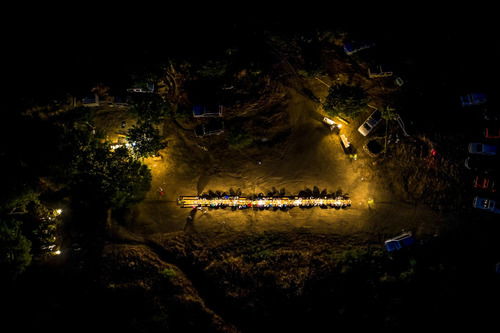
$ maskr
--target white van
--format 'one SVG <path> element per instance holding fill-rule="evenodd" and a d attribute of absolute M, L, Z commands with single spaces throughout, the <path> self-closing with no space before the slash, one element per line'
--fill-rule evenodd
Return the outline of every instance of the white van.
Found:
<path fill-rule="evenodd" d="M 365 121 L 358 129 L 358 130 L 363 136 L 367 136 L 381 121 L 382 119 L 381 112 L 377 110 L 375 110 Z"/>

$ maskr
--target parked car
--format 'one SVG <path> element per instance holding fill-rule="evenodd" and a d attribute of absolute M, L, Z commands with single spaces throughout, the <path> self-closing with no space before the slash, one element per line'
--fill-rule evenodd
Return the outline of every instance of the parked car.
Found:
<path fill-rule="evenodd" d="M 358 129 L 358 130 L 363 136 L 367 136 L 381 121 L 382 119 L 382 115 L 380 111 L 379 110 L 375 110 L 365 121 Z"/>
<path fill-rule="evenodd" d="M 492 145 L 480 143 L 470 143 L 468 149 L 469 153 L 473 154 L 488 155 L 496 155 L 497 153 L 497 147 Z"/>
<path fill-rule="evenodd" d="M 487 102 L 487 98 L 486 94 L 482 93 L 472 93 L 462 96 L 460 96 L 460 99 L 462 107 L 466 107 L 470 106 L 479 105 L 483 104 Z"/>
<path fill-rule="evenodd" d="M 496 208 L 496 201 L 486 198 L 484 198 L 477 196 L 473 199 L 473 206 L 474 208 L 492 212 L 499 214 L 500 214 L 500 208 Z"/>
<path fill-rule="evenodd" d="M 329 118 L 325 117 L 323 119 L 323 123 L 324 123 L 329 126 L 330 130 L 332 130 L 336 128 L 339 128 L 339 130 L 342 126 L 342 124 L 336 122 Z"/>
<path fill-rule="evenodd" d="M 496 192 L 496 188 L 495 179 L 491 177 L 481 176 L 475 176 L 473 184 L 474 188 L 490 192 Z"/>
<path fill-rule="evenodd" d="M 500 170 L 500 160 L 487 157 L 471 156 L 469 156 L 469 157 L 465 159 L 465 167 L 470 170 L 477 171 L 481 171 L 488 172 L 496 170 Z"/>
<path fill-rule="evenodd" d="M 223 133 L 224 131 L 224 125 L 223 121 L 213 119 L 211 120 L 206 123 L 198 125 L 195 129 L 195 135 L 199 137 L 202 137 L 212 135 L 219 135 Z"/>
<path fill-rule="evenodd" d="M 500 121 L 500 113 L 495 111 L 490 111 L 492 110 L 484 109 L 482 115 L 484 120 L 489 121 Z"/>
<path fill-rule="evenodd" d="M 490 139 L 499 139 L 500 137 L 500 127 L 496 126 L 489 126 L 484 129 L 484 137 Z"/>
<path fill-rule="evenodd" d="M 385 241 L 385 246 L 388 252 L 391 252 L 396 251 L 414 244 L 415 240 L 413 237 L 411 232 L 406 232 L 394 238 Z"/>

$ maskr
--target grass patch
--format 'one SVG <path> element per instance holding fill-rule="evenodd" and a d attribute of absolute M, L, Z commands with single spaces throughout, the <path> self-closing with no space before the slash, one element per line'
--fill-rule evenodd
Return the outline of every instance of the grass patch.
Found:
<path fill-rule="evenodd" d="M 168 279 L 170 279 L 177 276 L 177 272 L 173 269 L 168 268 L 164 268 L 160 273 L 162 276 Z"/>
<path fill-rule="evenodd" d="M 228 142 L 229 146 L 231 149 L 240 150 L 248 147 L 252 145 L 253 143 L 253 139 L 248 133 L 242 132 L 232 131 L 229 136 L 228 138 Z"/>

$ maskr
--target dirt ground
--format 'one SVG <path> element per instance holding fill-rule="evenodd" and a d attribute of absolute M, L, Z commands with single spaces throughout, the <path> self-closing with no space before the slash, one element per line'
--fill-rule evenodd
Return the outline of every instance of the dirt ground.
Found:
<path fill-rule="evenodd" d="M 346 134 L 358 152 L 358 160 L 353 160 L 343 151 L 338 134 L 331 132 L 321 121 L 320 106 L 293 88 L 285 88 L 287 99 L 276 112 L 285 112 L 291 129 L 291 134 L 280 143 L 270 148 L 248 150 L 248 154 L 244 152 L 234 152 L 224 148 L 224 134 L 218 137 L 195 138 L 192 132 L 173 125 L 168 119 L 165 125 L 169 146 L 163 153 L 163 161 L 146 161 L 153 173 L 152 188 L 145 201 L 137 208 L 135 222 L 129 226 L 133 232 L 144 233 L 171 232 L 175 231 L 198 232 L 212 231 L 221 232 L 306 230 L 320 233 L 355 234 L 382 242 L 386 238 L 399 233 L 402 229 L 414 231 L 417 235 L 432 234 L 437 232 L 444 219 L 423 205 L 416 206 L 402 202 L 387 189 L 384 179 L 375 175 L 373 159 L 360 148 L 368 140 L 357 132 L 360 123 L 345 124 L 340 132 Z M 352 207 L 344 210 L 314 208 L 310 209 L 294 208 L 288 211 L 257 211 L 253 210 L 233 211 L 226 209 L 197 211 L 193 220 L 189 219 L 190 209 L 177 207 L 176 200 L 179 195 L 197 195 L 210 190 L 217 191 L 241 190 L 243 195 L 267 193 L 274 189 L 285 189 L 287 194 L 295 194 L 304 189 L 311 189 L 315 186 L 333 192 L 339 189 L 349 194 L 353 203 Z M 305 83 L 316 96 L 323 98 L 327 93 L 327 87 L 315 80 Z M 160 195 L 160 189 L 164 190 L 164 195 Z M 208 151 L 199 148 L 207 147 Z"/>
<path fill-rule="evenodd" d="M 162 152 L 163 160 L 145 159 L 153 174 L 152 187 L 145 200 L 136 207 L 132 221 L 128 226 L 131 231 L 142 234 L 170 232 L 183 230 L 187 232 L 251 232 L 305 230 L 311 232 L 356 235 L 380 242 L 405 230 L 411 230 L 418 236 L 438 233 L 440 228 L 445 222 L 445 218 L 424 205 L 408 204 L 391 192 L 389 184 L 394 182 L 377 170 L 377 159 L 368 155 L 361 147 L 374 135 L 365 138 L 356 130 L 373 110 L 367 107 L 364 113 L 353 122 L 343 125 L 340 134 L 345 134 L 357 152 L 357 159 L 353 160 L 343 150 L 338 133 L 332 132 L 322 123 L 323 115 L 320 104 L 315 101 L 324 99 L 333 80 L 359 83 L 370 93 L 372 105 L 383 104 L 383 94 L 394 87 L 379 80 L 370 80 L 360 74 L 366 69 L 349 59 L 328 64 L 332 72 L 320 79 L 305 79 L 298 76 L 290 63 L 285 60 L 279 72 L 287 77 L 270 90 L 278 92 L 272 96 L 285 96 L 279 101 L 252 111 L 250 117 L 245 110 L 227 112 L 224 119 L 226 130 L 222 135 L 196 138 L 192 129 L 203 120 L 166 118 L 162 129 L 169 146 Z M 288 211 L 258 210 L 235 211 L 218 209 L 193 212 L 189 209 L 177 207 L 177 198 L 182 195 L 197 195 L 210 191 L 241 191 L 242 196 L 284 190 L 288 196 L 315 187 L 330 193 L 340 190 L 350 195 L 353 204 L 349 209 L 294 208 Z M 124 131 L 135 121 L 126 117 L 126 111 L 121 110 L 121 116 L 102 116 L 101 123 L 107 133 Z M 254 131 L 254 145 L 240 150 L 229 149 L 227 142 L 230 133 L 244 132 L 249 129 Z M 121 120 L 126 120 L 127 128 L 120 129 Z M 264 138 L 280 138 L 269 142 L 260 142 Z M 336 59 L 342 56 L 334 53 L 329 59 Z M 385 127 L 382 123 L 376 131 L 381 132 Z"/>

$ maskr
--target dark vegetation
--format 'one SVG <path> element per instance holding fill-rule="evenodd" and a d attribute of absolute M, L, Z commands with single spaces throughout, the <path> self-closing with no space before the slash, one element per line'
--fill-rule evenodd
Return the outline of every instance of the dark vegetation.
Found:
<path fill-rule="evenodd" d="M 30 256 L 41 257 L 40 249 L 47 245 L 45 239 L 53 237 L 56 220 L 62 222 L 52 214 L 55 208 L 71 211 L 69 227 L 82 231 L 90 224 L 83 221 L 81 226 L 76 221 L 80 215 L 95 219 L 108 209 L 120 209 L 141 201 L 148 190 L 151 179 L 150 171 L 123 148 L 112 151 L 107 143 L 102 143 L 84 123 L 65 120 L 65 122 L 43 120 L 30 117 L 12 119 L 2 131 L 2 151 L 1 162 L 9 172 L 1 174 L 3 182 L 1 216 L 3 221 L 2 234 L 13 248 L 19 248 L 17 253 L 2 252 L 2 264 L 12 266 L 18 263 L 18 267 L 10 268 L 17 273 L 23 272 Z M 15 132 L 22 127 L 26 132 Z M 71 237 L 65 237 L 68 242 Z M 35 247 L 30 249 L 30 243 Z"/>
<path fill-rule="evenodd" d="M 329 115 L 334 116 L 340 115 L 349 117 L 350 118 L 355 118 L 362 110 L 365 107 L 368 100 L 365 92 L 361 87 L 342 84 L 334 85 L 329 89 L 327 97 L 323 104 L 323 108 Z"/>
<path fill-rule="evenodd" d="M 161 122 L 171 111 L 172 107 L 159 96 L 156 94 L 150 94 L 146 93 L 144 94 L 133 94 L 130 98 L 130 103 L 129 112 L 136 116 L 140 121 L 144 122 L 157 124 Z"/>
<path fill-rule="evenodd" d="M 470 324 L 486 328 L 495 312 L 494 301 L 498 294 L 498 282 L 490 271 L 489 259 L 482 251 L 483 247 L 497 246 L 493 236 L 470 237 L 465 229 L 459 233 L 450 233 L 438 238 L 430 238 L 423 243 L 390 256 L 378 245 L 352 238 L 347 242 L 338 236 L 310 234 L 305 231 L 295 230 L 288 233 L 171 235 L 154 238 L 148 241 L 149 245 L 111 244 L 104 248 L 97 275 L 80 275 L 68 268 L 63 276 L 57 269 L 46 267 L 43 272 L 44 279 L 27 285 L 17 296 L 19 300 L 11 304 L 14 310 L 25 305 L 23 301 L 36 295 L 37 302 L 29 304 L 24 313 L 45 308 L 43 315 L 21 325 L 29 328 L 42 327 L 55 315 L 61 324 L 82 323 L 75 330 L 84 331 L 96 325 L 105 328 L 121 328 L 133 331 L 203 331 L 226 332 L 236 331 L 235 327 L 251 331 L 284 330 L 293 331 L 335 329 L 395 329 L 409 325 L 418 330 L 429 326 L 442 329 Z M 73 283 L 86 287 L 74 291 Z M 90 283 L 86 280 L 95 277 L 99 283 Z M 46 308 L 46 299 L 52 299 L 50 308 Z"/>
<path fill-rule="evenodd" d="M 132 144 L 132 150 L 136 156 L 141 157 L 147 157 L 156 155 L 158 151 L 166 147 L 166 143 L 162 139 L 160 135 L 160 131 L 148 122 L 139 122 L 139 124 L 132 126 L 127 133 L 128 135 L 128 139 Z"/>
<path fill-rule="evenodd" d="M 449 329 L 472 323 L 478 329 L 489 326 L 498 310 L 499 282 L 492 263 L 499 260 L 498 226 L 491 216 L 474 215 L 462 207 L 455 191 L 462 176 L 456 165 L 445 157 L 455 157 L 463 138 L 449 123 L 453 95 L 473 88 L 464 82 L 480 82 L 487 91 L 489 82 L 477 73 L 488 73 L 494 56 L 486 31 L 440 30 L 432 25 L 412 32 L 392 26 L 389 30 L 367 29 L 388 54 L 369 52 L 373 62 L 402 60 L 409 65 L 400 70 L 410 78 L 400 94 L 392 96 L 397 109 L 403 109 L 413 128 L 429 134 L 444 157 L 429 157 L 426 145 L 401 146 L 389 152 L 401 172 L 391 181 L 404 187 L 410 201 L 421 200 L 436 208 L 446 206 L 454 213 L 453 220 L 441 236 L 425 239 L 415 246 L 392 255 L 386 253 L 378 240 L 348 239 L 293 230 L 289 233 L 241 234 L 199 234 L 159 235 L 149 239 L 115 233 L 120 228 L 119 216 L 145 196 L 152 178 L 148 169 L 125 149 L 111 150 L 92 129 L 92 110 L 79 107 L 43 120 L 33 115 L 20 116 L 24 109 L 37 107 L 53 111 L 68 95 L 82 96 L 100 82 L 120 92 L 134 83 L 156 80 L 171 63 L 183 77 L 185 93 L 168 95 L 180 103 L 176 106 L 154 96 L 137 96 L 130 110 L 141 120 L 128 134 L 139 144 L 135 154 L 147 157 L 164 147 L 154 126 L 171 114 L 190 111 L 190 103 L 220 102 L 241 112 L 229 114 L 237 119 L 228 139 L 230 149 L 240 150 L 253 146 L 260 135 L 238 129 L 238 118 L 252 114 L 252 106 L 261 106 L 277 92 L 268 79 L 283 76 L 275 62 L 288 62 L 267 41 L 283 42 L 285 49 L 298 44 L 296 61 L 289 59 L 302 77 L 311 78 L 325 71 L 321 37 L 310 31 L 313 23 L 319 28 L 331 19 L 330 12 L 322 21 L 315 11 L 310 20 L 284 20 L 272 20 L 273 24 L 250 26 L 236 24 L 229 30 L 225 21 L 182 34 L 172 27 L 161 27 L 173 35 L 167 48 L 163 39 L 143 44 L 148 35 L 144 31 L 114 40 L 111 52 L 95 52 L 104 48 L 82 47 L 71 38 L 68 48 L 60 47 L 61 40 L 39 41 L 33 47 L 55 49 L 34 60 L 30 58 L 32 44 L 20 48 L 22 67 L 10 84 L 17 88 L 6 101 L 0 131 L 0 164 L 3 168 L 0 196 L 0 264 L 3 302 L 8 305 L 5 326 L 11 324 L 19 330 L 92 331 L 97 327 L 111 331 L 157 332 L 306 331 L 396 330 L 440 328 Z M 335 85 L 323 107 L 332 115 L 342 114 L 353 117 L 366 102 L 365 92 L 355 85 Z M 51 256 L 45 247 L 55 243 L 69 250 L 60 256 Z M 473 45 L 485 45 L 490 52 L 478 52 L 476 47 L 463 48 L 464 40 Z M 466 60 L 473 61 L 474 71 L 464 71 Z M 65 211 L 57 218 L 52 215 L 56 207 Z M 296 37 L 299 30 L 307 30 L 302 39 Z M 62 240 L 52 240 L 62 232 Z M 287 44 L 287 37 L 298 41 Z M 389 161 L 383 168 L 393 169 Z"/>

